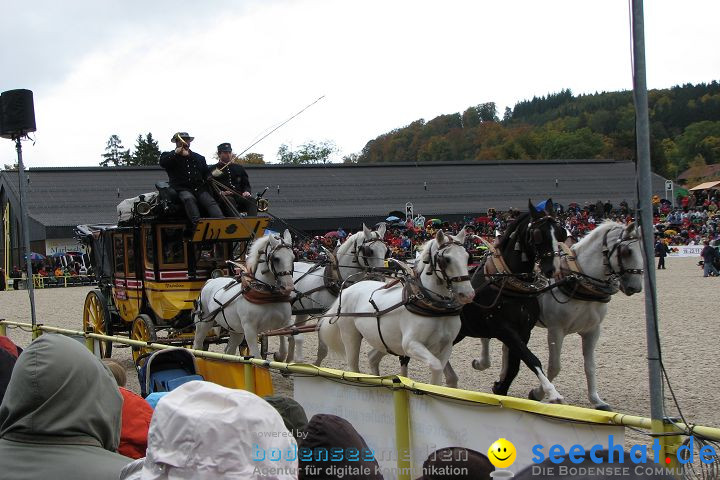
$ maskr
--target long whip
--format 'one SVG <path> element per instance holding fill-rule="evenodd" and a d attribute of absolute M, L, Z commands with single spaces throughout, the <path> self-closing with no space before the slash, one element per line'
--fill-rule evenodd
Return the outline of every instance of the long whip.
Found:
<path fill-rule="evenodd" d="M 325 97 L 325 95 L 323 95 L 302 109 L 274 128 L 266 134 L 246 148 L 235 156 L 239 158 L 246 152 L 266 138 L 270 135 L 314 105 Z M 228 163 L 221 166 L 218 170 L 221 171 L 225 169 L 232 162 L 228 162 Z"/>

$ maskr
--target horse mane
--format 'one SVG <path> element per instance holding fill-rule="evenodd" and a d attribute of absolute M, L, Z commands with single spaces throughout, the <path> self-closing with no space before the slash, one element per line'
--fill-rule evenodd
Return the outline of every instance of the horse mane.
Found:
<path fill-rule="evenodd" d="M 419 256 L 416 257 L 416 262 L 414 266 L 414 271 L 415 269 L 416 274 L 421 274 L 425 267 L 424 259 L 426 255 L 431 249 L 431 245 L 435 239 L 434 237 L 423 244 L 422 248 L 421 248 Z"/>
<path fill-rule="evenodd" d="M 363 235 L 365 233 L 361 230 L 346 238 L 346 239 L 338 248 L 336 254 L 338 261 L 348 254 L 348 250 L 354 245 L 356 240 L 359 235 Z"/>
<path fill-rule="evenodd" d="M 509 241 L 515 241 L 510 239 L 512 234 L 520 230 L 521 226 L 527 224 L 527 221 L 530 216 L 530 212 L 524 212 L 519 216 L 511 223 L 503 234 L 499 237 L 497 248 L 502 251 L 507 245 Z"/>
<path fill-rule="evenodd" d="M 252 244 L 246 258 L 246 266 L 251 272 L 255 272 L 256 268 L 258 264 L 260 254 L 262 253 L 270 240 L 270 236 L 268 235 L 255 240 Z"/>
<path fill-rule="evenodd" d="M 626 226 L 618 222 L 611 220 L 605 220 L 577 243 L 573 247 L 581 249 L 590 243 L 598 236 L 604 235 L 607 231 L 614 228 L 619 227 L 624 229 Z"/>

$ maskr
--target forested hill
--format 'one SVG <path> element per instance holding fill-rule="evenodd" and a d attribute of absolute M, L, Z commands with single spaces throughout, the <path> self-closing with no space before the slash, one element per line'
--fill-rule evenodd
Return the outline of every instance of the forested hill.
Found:
<path fill-rule="evenodd" d="M 492 160 L 515 159 L 578 159 L 595 158 L 634 159 L 635 143 L 635 115 L 631 91 L 613 92 L 574 96 L 569 89 L 543 97 L 517 103 L 511 111 L 508 107 L 501 120 L 493 102 L 470 107 L 463 112 L 443 115 L 427 121 L 421 119 L 382 135 L 368 142 L 357 159 L 358 163 Z M 685 85 L 649 92 L 652 162 L 654 172 L 673 177 L 691 165 L 720 163 L 720 84 L 714 80 L 711 84 Z"/>

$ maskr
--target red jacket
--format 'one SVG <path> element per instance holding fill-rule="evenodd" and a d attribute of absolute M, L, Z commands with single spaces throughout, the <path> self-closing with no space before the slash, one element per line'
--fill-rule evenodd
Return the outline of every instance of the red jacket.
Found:
<path fill-rule="evenodd" d="M 148 431 L 150 424 L 153 411 L 152 407 L 140 396 L 120 386 L 119 390 L 123 397 L 122 420 L 120 444 L 118 448 L 118 453 L 131 458 L 138 459 L 146 456 Z"/>

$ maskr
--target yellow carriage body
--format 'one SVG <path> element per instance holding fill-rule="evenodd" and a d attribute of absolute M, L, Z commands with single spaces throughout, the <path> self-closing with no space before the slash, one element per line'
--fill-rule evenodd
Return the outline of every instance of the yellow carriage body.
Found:
<path fill-rule="evenodd" d="M 269 223 L 269 217 L 235 217 L 218 219 L 201 219 L 192 231 L 188 231 L 186 222 L 166 219 L 146 218 L 131 225 L 106 227 L 86 234 L 86 244 L 99 251 L 93 256 L 100 288 L 89 294 L 85 304 L 83 327 L 101 333 L 115 333 L 127 331 L 131 338 L 147 341 L 157 341 L 156 329 L 166 329 L 170 340 L 189 340 L 194 336 L 191 315 L 204 283 L 215 275 L 229 275 L 227 260 L 235 260 L 245 253 L 248 243 L 264 233 Z M 136 359 L 144 353 L 141 349 L 134 348 L 133 355 Z M 112 348 L 108 345 L 103 351 L 109 356 Z"/>

